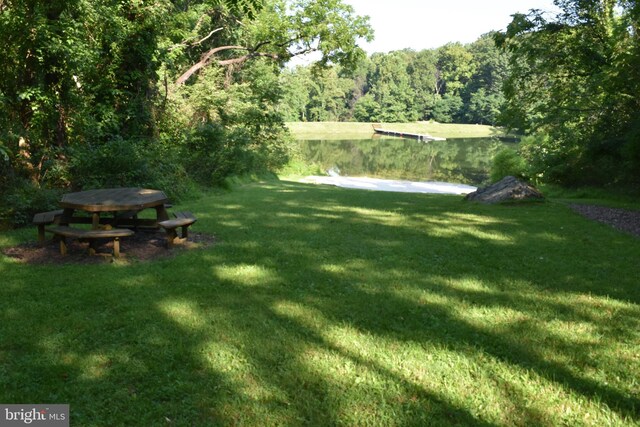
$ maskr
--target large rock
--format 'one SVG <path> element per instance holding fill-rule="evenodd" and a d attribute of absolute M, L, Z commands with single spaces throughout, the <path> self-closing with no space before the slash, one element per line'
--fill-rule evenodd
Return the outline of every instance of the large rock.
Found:
<path fill-rule="evenodd" d="M 508 176 L 488 187 L 480 188 L 473 192 L 466 195 L 464 200 L 476 201 L 488 204 L 515 201 L 540 201 L 545 198 L 537 189 L 525 182 L 519 180 L 512 176 Z"/>

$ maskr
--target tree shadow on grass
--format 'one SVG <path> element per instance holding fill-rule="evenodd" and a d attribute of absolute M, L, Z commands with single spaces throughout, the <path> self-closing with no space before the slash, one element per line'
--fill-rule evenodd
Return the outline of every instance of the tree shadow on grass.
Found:
<path fill-rule="evenodd" d="M 621 278 L 618 288 L 602 290 L 597 267 L 588 266 L 608 251 L 571 238 L 572 233 L 556 231 L 523 232 L 519 228 L 542 229 L 533 226 L 546 211 L 528 206 L 525 211 L 458 205 L 423 196 L 372 195 L 333 189 L 321 192 L 301 185 L 274 184 L 218 201 L 204 200 L 193 207 L 203 231 L 215 233 L 221 243 L 216 247 L 151 264 L 33 269 L 0 263 L 5 285 L 0 288 L 2 322 L 0 400 L 11 402 L 41 401 L 70 402 L 73 422 L 82 425 L 225 425 L 244 424 L 325 425 L 371 423 L 383 425 L 464 425 L 551 424 L 550 415 L 529 402 L 533 396 L 508 374 L 527 375 L 560 394 L 582 396 L 590 402 L 605 405 L 622 418 L 638 421 L 639 399 L 621 388 L 583 373 L 582 369 L 604 369 L 607 378 L 625 370 L 621 365 L 606 366 L 607 347 L 625 339 L 637 343 L 635 332 L 617 330 L 614 321 L 637 326 L 638 308 L 621 302 L 637 300 L 637 292 L 617 269 L 624 267 L 624 259 L 607 267 L 611 277 Z M 502 416 L 480 409 L 490 398 L 473 403 L 461 397 L 461 388 L 445 383 L 473 373 L 457 372 L 469 368 L 482 374 L 478 382 L 465 385 L 475 391 L 492 390 L 509 410 Z M 552 334 L 545 326 L 556 320 L 569 323 L 580 321 L 601 336 L 587 343 Z M 580 271 L 564 269 L 556 257 L 568 253 L 584 256 Z M 464 310 L 489 310 L 505 317 L 494 324 L 475 320 Z M 427 359 L 452 355 L 465 362 L 450 370 L 438 367 Z M 556 296 L 577 294 L 593 298 L 577 305 L 565 304 Z M 612 310 L 603 296 L 621 299 L 617 312 L 600 316 L 597 309 Z M 541 262 L 535 268 L 521 269 L 517 264 L 533 256 Z M 404 355 L 415 366 L 402 368 Z M 454 268 L 464 258 L 466 268 Z M 539 269 L 550 270 L 542 280 Z M 496 266 L 494 259 L 509 260 Z"/>
<path fill-rule="evenodd" d="M 556 269 L 561 262 L 559 255 L 574 253 L 578 245 L 578 253 L 594 252 L 594 248 L 573 240 L 574 229 L 555 234 L 544 232 L 532 237 L 518 230 L 519 224 L 533 221 L 525 217 L 515 221 L 511 215 L 516 208 L 507 208 L 508 213 L 485 207 L 478 209 L 472 207 L 473 212 L 488 213 L 496 219 L 488 225 L 475 225 L 471 228 L 482 228 L 488 235 L 497 231 L 515 236 L 511 244 L 466 235 L 461 244 L 452 238 L 443 238 L 445 245 L 459 245 L 465 251 L 474 246 L 480 249 L 477 255 L 492 250 L 498 259 L 508 259 L 507 252 L 517 259 L 519 252 L 524 260 L 530 256 L 531 241 L 547 239 L 545 249 L 555 246 L 556 255 L 544 253 L 554 261 L 530 270 L 499 268 L 491 275 L 499 279 L 497 283 L 519 281 L 534 285 L 523 296 L 509 284 L 493 293 L 480 293 L 480 299 L 469 293 L 451 291 L 452 287 L 442 286 L 437 292 L 462 301 L 473 299 L 474 303 L 486 306 L 501 306 L 522 311 L 535 319 L 540 311 L 587 322 L 601 334 L 612 336 L 611 340 L 637 339 L 636 334 L 614 327 L 615 320 L 587 314 L 598 310 L 597 304 L 575 307 L 542 298 L 525 296 L 537 289 L 551 294 L 619 295 L 622 300 L 637 301 L 637 290 L 631 287 L 633 280 L 614 288 L 601 289 L 602 284 L 588 276 L 598 272 L 607 257 L 606 249 L 590 258 L 602 260 L 581 271 L 571 271 L 572 277 L 566 276 L 562 269 L 551 274 L 552 282 L 541 283 L 538 277 L 541 269 Z M 605 344 L 587 343 L 572 343 L 564 337 L 549 337 L 549 332 L 531 320 L 513 323 L 510 328 L 497 331 L 479 329 L 451 316 L 449 308 L 444 308 L 435 316 L 452 331 L 459 331 L 453 338 L 453 343 L 478 346 L 485 352 L 516 366 L 531 369 L 547 379 L 597 400 L 602 399 L 612 408 L 627 417 L 637 418 L 638 399 L 624 394 L 613 387 L 582 375 L 579 366 L 567 367 L 575 356 L 580 363 L 589 364 L 589 355 L 611 341 L 603 340 Z M 347 274 L 343 271 L 320 279 L 327 269 L 319 269 L 313 273 L 320 283 L 332 283 L 330 292 L 349 287 L 350 294 L 337 293 L 340 303 L 328 302 L 320 308 L 323 313 L 331 313 L 337 322 L 350 322 L 368 331 L 383 335 L 393 331 L 380 326 L 388 319 L 401 318 L 402 313 L 412 313 L 421 308 L 414 305 L 404 305 L 392 299 L 388 293 L 374 294 L 373 298 L 367 298 L 370 294 L 361 292 L 350 282 L 340 282 Z M 375 236 L 387 242 L 395 237 L 402 245 L 412 241 L 412 237 L 425 238 L 423 233 L 412 230 L 393 228 L 392 233 Z M 350 213 L 339 220 L 348 223 L 352 234 L 367 237 L 366 228 L 370 222 Z M 403 268 L 395 259 L 393 264 L 385 265 L 385 257 L 381 254 L 365 268 L 383 272 L 393 272 Z M 394 310 L 356 318 L 351 307 L 359 304 L 365 307 L 375 307 L 377 303 Z M 620 308 L 616 314 L 619 319 L 623 318 L 632 332 L 637 324 L 638 309 Z M 567 362 L 545 360 L 545 345 L 549 351 L 566 357 Z M 311 249 L 300 265 L 317 265 L 319 259 Z M 405 214 L 418 210 L 407 204 L 402 207 L 386 205 L 385 210 L 405 209 Z M 381 289 L 394 280 L 393 274 L 381 275 Z M 291 253 L 283 247 L 283 258 L 304 255 L 299 252 Z M 449 342 L 451 335 L 440 335 L 438 341 Z M 534 215 L 539 214 L 534 206 L 526 208 Z M 481 276 L 482 267 L 469 270 Z M 460 224 L 461 228 L 468 227 L 468 218 L 462 218 L 466 221 Z M 269 258 L 278 257 L 272 246 Z M 429 235 L 430 245 L 439 239 Z M 295 282 L 296 277 L 283 279 L 288 283 Z M 545 218 L 534 218 L 533 222 L 544 222 Z M 357 258 L 359 253 L 355 249 L 350 256 Z M 435 306 L 430 306 L 430 313 L 437 312 Z M 308 217 L 314 213 L 310 210 L 302 216 Z M 532 339 L 522 341 L 523 333 Z M 430 292 L 434 292 L 434 286 L 426 286 Z M 420 339 L 410 335 L 407 340 Z M 336 312 L 340 307 L 347 311 Z M 608 266 L 612 272 L 611 260 Z"/>

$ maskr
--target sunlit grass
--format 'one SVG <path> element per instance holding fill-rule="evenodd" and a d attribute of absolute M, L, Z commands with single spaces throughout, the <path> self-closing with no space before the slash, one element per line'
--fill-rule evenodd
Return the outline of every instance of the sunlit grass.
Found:
<path fill-rule="evenodd" d="M 457 196 L 383 193 L 322 187 L 291 182 L 252 183 L 225 194 L 211 194 L 178 209 L 189 209 L 200 218 L 193 231 L 216 234 L 216 245 L 157 261 L 91 265 L 25 265 L 2 255 L 0 264 L 0 401 L 8 403 L 37 402 L 70 403 L 73 426 L 121 425 L 484 425 L 637 425 L 640 421 L 640 240 L 579 217 L 560 202 L 515 206 L 488 206 L 465 203 Z M 34 229 L 0 235 L 1 247 L 36 238 Z"/>

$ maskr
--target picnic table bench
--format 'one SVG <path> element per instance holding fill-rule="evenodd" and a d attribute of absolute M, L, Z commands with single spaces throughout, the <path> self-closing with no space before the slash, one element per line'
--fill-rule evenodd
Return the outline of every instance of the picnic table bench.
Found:
<path fill-rule="evenodd" d="M 38 241 L 40 245 L 43 245 L 45 240 L 45 226 L 51 224 L 58 223 L 63 213 L 63 209 L 50 211 L 38 213 L 34 215 L 33 222 L 38 228 Z"/>
<path fill-rule="evenodd" d="M 108 238 L 113 239 L 113 254 L 117 259 L 120 255 L 120 238 L 125 237 L 132 236 L 134 231 L 127 229 L 114 228 L 108 229 L 82 229 L 65 226 L 48 227 L 46 231 L 50 232 L 56 235 L 60 238 L 60 252 L 63 256 L 67 254 L 67 249 L 66 238 L 75 238 L 80 240 L 89 242 L 89 255 L 95 255 L 97 240 Z"/>
<path fill-rule="evenodd" d="M 174 212 L 175 219 L 171 219 L 158 222 L 159 226 L 166 230 L 167 234 L 167 244 L 168 248 L 172 248 L 175 243 L 183 242 L 187 240 L 188 236 L 188 227 L 197 221 L 196 217 L 190 212 L 186 211 Z M 181 236 L 178 238 L 177 228 L 181 226 Z"/>

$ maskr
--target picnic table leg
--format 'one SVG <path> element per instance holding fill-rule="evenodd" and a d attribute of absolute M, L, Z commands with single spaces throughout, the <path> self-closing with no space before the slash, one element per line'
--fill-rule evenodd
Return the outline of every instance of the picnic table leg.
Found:
<path fill-rule="evenodd" d="M 114 238 L 113 247 L 113 253 L 115 258 L 119 258 L 120 256 L 120 239 L 117 237 Z"/>
<path fill-rule="evenodd" d="M 156 211 L 157 222 L 164 221 L 169 219 L 169 216 L 164 204 L 162 204 L 155 207 Z"/>
<path fill-rule="evenodd" d="M 70 208 L 65 208 L 61 217 L 59 221 L 59 225 L 69 225 L 73 216 L 74 212 L 74 209 Z"/>
<path fill-rule="evenodd" d="M 100 220 L 100 216 L 99 212 L 93 212 L 92 215 L 92 229 L 97 229 L 99 228 Z"/>
<path fill-rule="evenodd" d="M 175 228 L 172 229 L 168 230 L 167 231 L 167 245 L 168 249 L 171 249 L 174 245 L 174 243 L 178 236 L 177 237 L 177 232 Z"/>
<path fill-rule="evenodd" d="M 40 246 L 44 246 L 45 242 L 45 224 L 38 224 L 38 242 Z"/>
<path fill-rule="evenodd" d="M 64 236 L 60 236 L 60 244 L 59 242 L 60 247 L 60 251 L 61 255 L 66 255 L 67 253 L 67 249 L 66 240 Z"/>
<path fill-rule="evenodd" d="M 95 239 L 91 239 L 89 242 L 89 246 L 88 251 L 89 255 L 91 256 L 95 255 L 97 250 L 96 248 L 97 244 Z"/>

